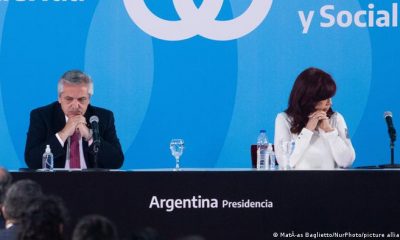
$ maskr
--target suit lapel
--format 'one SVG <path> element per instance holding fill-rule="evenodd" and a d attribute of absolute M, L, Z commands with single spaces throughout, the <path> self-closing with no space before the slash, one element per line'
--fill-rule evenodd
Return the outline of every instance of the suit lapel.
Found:
<path fill-rule="evenodd" d="M 63 129 L 66 123 L 65 115 L 63 111 L 62 110 L 61 105 L 57 102 L 55 102 L 55 112 L 54 110 L 55 116 L 54 115 L 55 121 L 55 130 L 58 132 Z"/>

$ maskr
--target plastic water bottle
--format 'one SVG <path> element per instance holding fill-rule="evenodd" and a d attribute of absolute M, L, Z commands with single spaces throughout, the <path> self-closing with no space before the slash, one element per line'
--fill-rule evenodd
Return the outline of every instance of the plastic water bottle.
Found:
<path fill-rule="evenodd" d="M 46 148 L 42 158 L 42 166 L 43 170 L 52 171 L 54 167 L 54 157 L 51 151 L 50 146 L 51 145 L 46 145 Z"/>
<path fill-rule="evenodd" d="M 268 141 L 265 130 L 260 130 L 260 133 L 257 140 L 257 169 L 261 170 L 266 169 L 268 162 L 268 155 L 267 151 L 268 145 Z"/>
<path fill-rule="evenodd" d="M 272 144 L 270 143 L 269 143 L 267 148 L 268 160 L 268 169 L 273 170 L 275 170 L 276 166 L 276 159 L 275 154 L 273 150 Z"/>

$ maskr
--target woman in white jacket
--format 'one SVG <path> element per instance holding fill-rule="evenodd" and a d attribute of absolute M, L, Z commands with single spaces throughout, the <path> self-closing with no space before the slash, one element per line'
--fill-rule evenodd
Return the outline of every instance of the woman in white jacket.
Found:
<path fill-rule="evenodd" d="M 336 92 L 336 84 L 329 74 L 317 68 L 308 68 L 301 73 L 297 78 L 293 86 L 289 99 L 288 108 L 283 112 L 277 115 L 275 123 L 275 146 L 278 163 L 283 166 L 285 157 L 283 151 L 283 143 L 289 141 L 294 141 L 294 149 L 289 158 L 289 166 L 294 169 L 334 169 L 339 167 L 343 168 L 350 167 L 354 161 L 355 157 L 355 152 L 350 140 L 345 120 L 341 114 L 332 110 L 332 98 Z"/>

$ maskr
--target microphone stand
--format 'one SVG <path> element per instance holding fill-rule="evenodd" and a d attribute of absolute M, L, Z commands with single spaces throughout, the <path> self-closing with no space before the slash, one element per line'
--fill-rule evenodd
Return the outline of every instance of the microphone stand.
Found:
<path fill-rule="evenodd" d="M 100 168 L 98 166 L 98 155 L 100 144 L 100 143 L 95 142 L 97 143 L 92 143 L 94 144 L 93 149 L 94 156 L 93 160 L 93 168 L 84 169 L 83 171 L 92 172 L 104 171 L 108 171 L 108 169 Z"/>
<path fill-rule="evenodd" d="M 93 147 L 94 155 L 94 168 L 97 169 L 98 169 L 98 158 L 97 160 L 98 156 L 99 146 L 97 145 L 100 145 L 96 143 Z"/>
<path fill-rule="evenodd" d="M 91 132 L 92 132 L 93 141 L 92 146 L 93 144 L 93 168 L 87 170 L 92 171 L 106 171 L 109 169 L 105 169 L 99 168 L 98 163 L 98 154 L 101 143 L 100 138 L 98 126 L 99 119 L 96 115 L 92 115 L 94 116 L 90 117 L 89 121 L 92 126 Z"/>
<path fill-rule="evenodd" d="M 379 165 L 379 168 L 387 168 L 391 169 L 396 168 L 400 168 L 400 165 L 399 164 L 395 164 L 394 161 L 394 141 L 392 138 L 390 142 L 391 156 L 391 163 L 389 164 Z"/>

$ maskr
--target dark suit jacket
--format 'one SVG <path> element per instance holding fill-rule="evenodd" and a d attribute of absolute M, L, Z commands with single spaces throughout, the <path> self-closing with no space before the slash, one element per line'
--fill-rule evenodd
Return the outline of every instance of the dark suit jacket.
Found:
<path fill-rule="evenodd" d="M 42 168 L 42 156 L 47 145 L 49 145 L 54 156 L 54 168 L 65 168 L 67 142 L 62 147 L 55 134 L 63 129 L 66 123 L 64 114 L 59 103 L 55 102 L 51 104 L 32 110 L 30 116 L 30 122 L 25 149 L 25 161 L 28 167 L 32 169 L 37 169 Z M 94 115 L 98 116 L 99 120 L 99 131 L 101 143 L 97 159 L 99 168 L 109 168 L 116 169 L 121 167 L 124 161 L 124 157 L 118 137 L 117 138 L 114 122 L 114 117 L 111 111 L 89 105 L 85 114 L 86 121 L 89 123 L 89 118 Z M 94 159 L 93 144 L 89 147 L 87 142 L 83 140 L 82 142 L 85 160 L 88 168 L 94 167 Z"/>
<path fill-rule="evenodd" d="M 0 240 L 16 240 L 18 239 L 19 229 L 20 231 L 20 227 L 17 223 L 17 225 L 14 225 L 7 229 L 4 229 L 0 230 Z"/>

